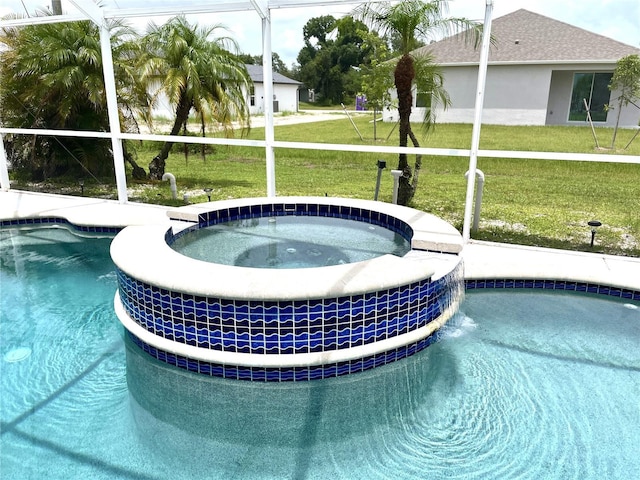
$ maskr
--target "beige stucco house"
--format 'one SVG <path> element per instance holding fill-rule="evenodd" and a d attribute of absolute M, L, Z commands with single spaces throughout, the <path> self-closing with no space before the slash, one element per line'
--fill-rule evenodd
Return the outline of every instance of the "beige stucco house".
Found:
<path fill-rule="evenodd" d="M 583 100 L 587 102 L 592 119 L 596 125 L 611 126 L 615 124 L 617 111 L 603 108 L 607 104 L 617 108 L 618 91 L 609 91 L 608 86 L 618 59 L 631 54 L 640 54 L 640 49 L 556 20 L 521 9 L 492 21 L 492 34 L 496 43 L 490 47 L 482 122 L 489 124 L 516 125 L 584 125 L 588 118 Z M 451 106 L 445 111 L 435 109 L 437 123 L 473 123 L 480 52 L 458 34 L 423 47 L 415 53 L 428 52 L 441 67 L 444 74 L 444 87 L 451 99 Z M 620 126 L 637 126 L 640 121 L 640 108 L 630 104 L 621 113 Z M 412 121 L 421 122 L 426 106 L 419 104 L 426 96 L 414 94 L 414 110 Z M 397 119 L 397 110 L 387 110 L 384 116 L 386 121 Z"/>

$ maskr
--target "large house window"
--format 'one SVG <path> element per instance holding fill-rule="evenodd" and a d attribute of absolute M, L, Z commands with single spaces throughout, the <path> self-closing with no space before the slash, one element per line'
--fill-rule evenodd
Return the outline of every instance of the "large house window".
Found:
<path fill-rule="evenodd" d="M 573 86 L 569 116 L 569 121 L 587 121 L 587 111 L 585 107 L 584 100 L 586 100 L 588 106 L 592 121 L 597 122 L 605 122 L 607 117 L 607 112 L 604 107 L 610 102 L 610 91 L 608 87 L 611 81 L 612 73 L 574 73 Z"/>
<path fill-rule="evenodd" d="M 253 84 L 250 88 L 250 106 L 255 106 L 255 90 Z"/>

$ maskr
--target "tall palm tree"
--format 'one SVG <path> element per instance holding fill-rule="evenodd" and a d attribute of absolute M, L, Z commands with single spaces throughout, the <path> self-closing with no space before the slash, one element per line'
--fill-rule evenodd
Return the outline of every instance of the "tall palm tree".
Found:
<path fill-rule="evenodd" d="M 5 28 L 0 31 L 0 78 L 2 85 L 0 92 L 0 116 L 4 125 L 12 127 L 109 131 L 99 32 L 95 24 L 87 21 L 31 25 L 13 28 Z M 13 165 L 26 171 L 36 180 L 67 173 L 76 173 L 93 176 L 112 173 L 113 165 L 110 141 L 68 137 L 16 136 L 9 141 L 8 149 Z M 131 49 L 134 32 L 120 22 L 113 22 L 110 26 L 114 51 L 114 63 L 119 96 L 118 101 L 122 123 L 129 132 L 138 128 L 133 119 L 139 92 L 128 83 L 133 77 L 118 75 L 124 71 L 123 60 Z M 130 154 L 126 153 L 127 159 L 137 168 Z M 50 15 L 47 11 L 39 15 Z"/>
<path fill-rule="evenodd" d="M 385 2 L 362 4 L 354 10 L 353 15 L 383 35 L 395 35 L 400 41 L 400 57 L 395 67 L 394 78 L 398 101 L 399 123 L 399 146 L 406 147 L 410 138 L 414 147 L 420 146 L 410 124 L 413 101 L 412 87 L 417 83 L 418 91 L 431 92 L 431 108 L 427 110 L 424 126 L 427 130 L 434 125 L 433 106 L 439 103 L 446 108 L 450 102 L 442 86 L 442 74 L 427 54 L 419 55 L 418 51 L 414 51 L 421 41 L 432 39 L 437 36 L 464 32 L 465 37 L 471 37 L 477 42 L 480 37 L 481 29 L 477 23 L 464 18 L 446 17 L 449 3 L 445 0 L 405 0 L 401 2 Z M 417 154 L 414 169 L 408 163 L 407 154 L 401 152 L 397 169 L 403 172 L 399 182 L 398 203 L 406 206 L 414 196 L 418 183 L 418 177 L 421 166 L 421 157 Z"/>
<path fill-rule="evenodd" d="M 201 27 L 190 24 L 184 16 L 178 16 L 159 26 L 151 24 L 141 42 L 141 56 L 138 71 L 142 80 L 155 95 L 164 94 L 175 109 L 175 118 L 170 134 L 177 135 L 181 129 L 186 129 L 190 114 L 193 110 L 204 134 L 206 125 L 215 124 L 222 127 L 229 136 L 233 133 L 232 122 L 237 121 L 244 128 L 249 126 L 249 112 L 245 93 L 249 91 L 249 76 L 244 63 L 227 49 L 228 45 L 236 46 L 228 37 L 212 37 L 221 26 Z M 160 180 L 164 172 L 166 159 L 174 142 L 165 142 L 160 152 L 149 165 L 149 178 Z M 151 122 L 150 111 L 146 121 Z"/>

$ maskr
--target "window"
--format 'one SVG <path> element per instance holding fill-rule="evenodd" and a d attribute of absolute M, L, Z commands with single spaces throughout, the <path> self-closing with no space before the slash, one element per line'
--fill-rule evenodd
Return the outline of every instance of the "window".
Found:
<path fill-rule="evenodd" d="M 255 90 L 253 85 L 251 85 L 250 90 L 250 106 L 255 106 Z"/>
<path fill-rule="evenodd" d="M 610 102 L 610 91 L 608 87 L 611 81 L 612 73 L 574 73 L 573 87 L 569 115 L 569 121 L 587 121 L 587 112 L 584 103 L 585 99 L 589 107 L 589 111 L 592 121 L 597 122 L 605 122 L 607 118 L 607 112 L 604 106 Z"/>
<path fill-rule="evenodd" d="M 416 107 L 421 108 L 425 108 L 430 109 L 431 107 L 431 100 L 432 100 L 431 96 L 431 92 L 422 92 L 418 91 L 416 94 Z"/>

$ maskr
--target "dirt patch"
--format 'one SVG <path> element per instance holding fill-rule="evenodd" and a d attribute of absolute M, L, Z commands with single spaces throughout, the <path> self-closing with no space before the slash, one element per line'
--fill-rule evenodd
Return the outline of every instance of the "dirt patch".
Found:
<path fill-rule="evenodd" d="M 480 228 L 485 227 L 496 227 L 515 232 L 522 233 L 527 231 L 529 229 L 525 225 L 518 223 L 510 224 L 504 221 L 500 220 L 489 220 L 485 221 L 481 221 Z"/>

